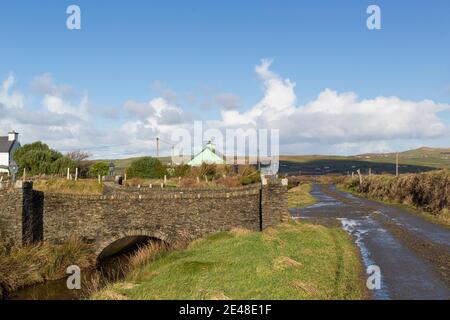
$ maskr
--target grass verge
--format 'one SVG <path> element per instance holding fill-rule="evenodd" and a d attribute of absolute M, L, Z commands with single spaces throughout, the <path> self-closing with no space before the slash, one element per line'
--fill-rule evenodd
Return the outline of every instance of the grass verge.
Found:
<path fill-rule="evenodd" d="M 291 188 L 288 192 L 288 207 L 291 208 L 303 208 L 312 205 L 316 203 L 316 199 L 310 194 L 312 188 L 312 184 L 302 184 L 298 186 L 293 188 Z"/>
<path fill-rule="evenodd" d="M 263 232 L 251 232 L 243 230 L 237 230 L 215 234 L 193 242 L 187 249 L 165 253 L 148 260 L 142 257 L 142 253 L 136 268 L 122 281 L 108 285 L 92 295 L 90 299 L 280 299 L 362 299 L 366 297 L 362 284 L 362 268 L 357 250 L 350 238 L 343 230 L 294 221 L 267 229 Z"/>

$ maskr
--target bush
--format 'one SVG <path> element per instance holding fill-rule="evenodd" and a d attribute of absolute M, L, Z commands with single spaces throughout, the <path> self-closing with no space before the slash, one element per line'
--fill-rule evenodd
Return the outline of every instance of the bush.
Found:
<path fill-rule="evenodd" d="M 25 169 L 28 175 L 51 174 L 57 173 L 58 165 L 53 166 L 54 162 L 63 157 L 63 155 L 57 151 L 49 148 L 49 146 L 39 141 L 31 144 L 27 144 L 21 147 L 16 150 L 13 156 L 21 171 Z"/>
<path fill-rule="evenodd" d="M 97 177 L 98 175 L 103 176 L 107 176 L 109 173 L 109 168 L 107 163 L 103 162 L 97 162 L 91 167 L 90 172 L 91 176 L 93 176 Z"/>
<path fill-rule="evenodd" d="M 202 179 L 206 177 L 210 180 L 216 177 L 217 171 L 217 166 L 216 164 L 212 164 L 206 163 L 205 162 L 200 165 L 202 166 L 194 167 L 192 168 L 189 173 L 189 177 L 194 178 L 198 177 Z"/>
<path fill-rule="evenodd" d="M 240 183 L 243 185 L 247 185 L 259 182 L 261 181 L 260 172 L 257 170 L 252 166 L 240 166 L 239 169 L 239 175 L 238 173 Z"/>
<path fill-rule="evenodd" d="M 127 170 L 127 174 L 129 178 L 155 179 L 163 178 L 167 171 L 165 167 L 161 162 L 161 161 L 155 158 L 149 157 L 144 157 L 133 161 L 130 166 Z"/>
<path fill-rule="evenodd" d="M 364 177 L 361 185 L 358 178 L 350 179 L 345 183 L 346 187 L 374 198 L 386 201 L 393 201 L 415 206 L 426 211 L 437 213 L 448 210 L 450 201 L 450 171 L 446 170 L 441 170 L 418 174 L 405 174 L 398 177 L 391 175 L 375 175 Z"/>
<path fill-rule="evenodd" d="M 63 156 L 55 161 L 51 164 L 51 172 L 55 174 L 60 174 L 65 173 L 67 172 L 67 168 L 70 168 L 71 171 L 73 171 L 75 167 L 75 162 L 68 158 Z"/>
<path fill-rule="evenodd" d="M 191 169 L 191 167 L 190 166 L 186 164 L 182 164 L 182 165 L 175 166 L 173 172 L 172 176 L 177 177 L 184 177 L 188 175 Z"/>

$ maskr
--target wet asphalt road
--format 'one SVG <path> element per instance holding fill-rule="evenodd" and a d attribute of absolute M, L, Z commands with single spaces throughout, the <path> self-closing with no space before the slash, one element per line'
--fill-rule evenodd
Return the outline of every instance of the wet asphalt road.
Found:
<path fill-rule="evenodd" d="M 449 263 L 450 259 L 450 230 L 430 222 L 403 209 L 360 198 L 347 193 L 336 190 L 335 186 L 321 185 L 314 185 L 311 193 L 317 200 L 317 204 L 301 209 L 291 209 L 292 218 L 312 220 L 319 223 L 339 225 L 352 235 L 360 251 L 365 268 L 371 265 L 379 265 L 381 272 L 381 289 L 371 291 L 374 299 L 450 299 Z"/>

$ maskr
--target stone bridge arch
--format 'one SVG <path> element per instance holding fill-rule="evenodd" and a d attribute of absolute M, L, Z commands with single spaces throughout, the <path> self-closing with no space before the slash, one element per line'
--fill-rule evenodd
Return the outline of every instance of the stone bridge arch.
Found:
<path fill-rule="evenodd" d="M 236 188 L 200 189 L 177 188 L 173 189 L 122 187 L 103 195 L 74 195 L 38 192 L 32 189 L 32 182 L 24 182 L 11 190 L 0 190 L 0 233 L 4 240 L 12 240 L 19 244 L 39 241 L 60 243 L 67 240 L 69 236 L 74 235 L 94 245 L 95 251 L 99 253 L 110 244 L 124 237 L 143 236 L 159 239 L 171 245 L 185 244 L 206 234 L 238 228 L 244 228 L 254 231 L 259 231 L 282 222 L 288 214 L 287 203 L 287 187 L 277 180 L 264 185 L 258 184 Z"/>
<path fill-rule="evenodd" d="M 122 240 L 126 239 L 130 239 L 142 237 L 150 240 L 152 239 L 160 241 L 170 247 L 175 245 L 174 241 L 170 237 L 167 233 L 157 230 L 144 230 L 135 230 L 125 231 L 120 233 L 116 235 L 112 235 L 94 243 L 94 251 L 95 255 L 99 260 L 109 255 L 106 254 L 102 255 L 110 246 L 115 244 Z M 121 251 L 126 248 L 120 248 L 119 251 Z M 116 251 L 113 248 L 112 251 Z"/>

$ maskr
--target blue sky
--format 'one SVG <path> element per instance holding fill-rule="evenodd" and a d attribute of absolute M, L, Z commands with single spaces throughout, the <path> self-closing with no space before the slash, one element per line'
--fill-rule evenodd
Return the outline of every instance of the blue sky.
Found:
<path fill-rule="evenodd" d="M 281 130 L 282 153 L 350 153 L 362 151 L 386 151 L 423 145 L 448 146 L 450 89 L 450 1 L 440 1 L 255 1 L 49 1 L 18 1 L 0 3 L 0 82 L 12 77 L 14 81 L 0 101 L 9 110 L 14 91 L 23 99 L 22 114 L 0 118 L 1 134 L 15 127 L 22 132 L 21 139 L 26 142 L 42 139 L 62 151 L 73 147 L 90 148 L 100 144 L 111 144 L 118 140 L 131 145 L 130 150 L 122 154 L 117 149 L 109 155 L 123 156 L 145 152 L 137 147 L 146 144 L 146 138 L 135 132 L 148 130 L 148 136 L 167 135 L 170 131 L 162 118 L 141 110 L 146 106 L 154 111 L 154 100 L 160 98 L 167 102 L 166 109 L 180 113 L 180 126 L 194 119 L 223 121 L 223 110 L 232 107 L 242 114 L 260 105 L 271 88 L 267 80 L 254 70 L 264 58 L 272 60 L 268 67 L 282 85 L 288 79 L 294 84 L 295 101 L 291 107 L 304 109 L 328 88 L 339 96 L 327 101 L 332 107 L 342 93 L 351 92 L 358 96 L 357 101 L 371 100 L 377 108 L 389 108 L 392 101 L 376 105 L 378 97 L 395 97 L 404 102 L 419 103 L 425 99 L 434 101 L 431 109 L 440 104 L 439 111 L 430 111 L 430 124 L 444 126 L 432 134 L 422 135 L 416 129 L 427 130 L 417 123 L 419 116 L 405 115 L 411 127 L 399 132 L 390 131 L 380 137 L 370 132 L 357 138 L 339 128 L 334 128 L 341 139 L 331 139 L 326 134 L 319 142 L 309 139 L 316 131 L 297 137 L 290 132 Z M 69 114 L 85 112 L 77 129 L 53 123 L 51 131 L 22 121 L 25 110 L 29 114 L 64 113 L 49 106 L 49 95 L 53 95 L 74 108 Z M 366 7 L 371 4 L 380 5 L 382 16 L 382 30 L 366 29 Z M 81 7 L 82 30 L 67 30 L 66 25 L 66 9 L 71 3 Z M 83 136 L 79 129 L 88 126 L 97 140 Z M 325 132 L 328 116 L 316 118 Z M 411 112 L 420 112 L 429 107 L 414 105 Z M 386 118 L 387 126 L 408 126 L 408 123 L 390 123 Z M 44 79 L 47 88 L 35 84 Z M 128 130 L 134 131 L 126 138 L 122 137 Z M 299 113 L 299 131 L 303 119 Z M 349 120 L 352 113 L 343 112 Z M 299 138 L 296 143 L 287 137 Z M 83 98 L 89 100 L 83 108 Z M 131 102 L 141 107 L 129 107 Z M 71 89 L 61 93 L 62 87 Z"/>

